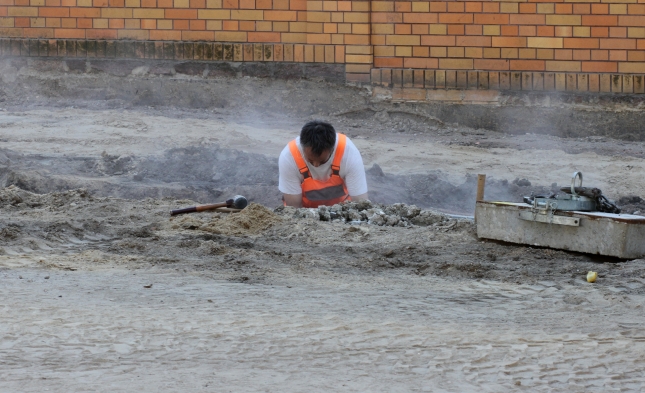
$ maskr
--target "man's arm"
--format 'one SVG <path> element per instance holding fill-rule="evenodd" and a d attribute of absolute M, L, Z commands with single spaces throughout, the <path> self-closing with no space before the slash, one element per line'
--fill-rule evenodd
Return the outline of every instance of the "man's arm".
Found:
<path fill-rule="evenodd" d="M 292 206 L 297 208 L 301 208 L 302 206 L 302 193 L 300 194 L 283 194 L 283 198 L 286 205 L 287 206 Z"/>

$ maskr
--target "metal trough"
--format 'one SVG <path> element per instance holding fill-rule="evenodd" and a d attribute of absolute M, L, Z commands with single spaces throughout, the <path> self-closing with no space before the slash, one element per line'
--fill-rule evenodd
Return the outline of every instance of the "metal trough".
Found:
<path fill-rule="evenodd" d="M 531 205 L 523 203 L 477 201 L 475 215 L 478 237 L 515 243 L 553 248 L 630 259 L 645 257 L 645 217 L 626 214 L 616 214 L 596 212 L 564 211 L 551 212 L 546 214 L 537 212 Z"/>

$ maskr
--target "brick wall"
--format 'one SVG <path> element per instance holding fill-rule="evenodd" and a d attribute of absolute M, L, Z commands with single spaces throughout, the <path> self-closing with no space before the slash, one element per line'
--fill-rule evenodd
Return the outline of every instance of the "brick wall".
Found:
<path fill-rule="evenodd" d="M 486 1 L 383 1 L 242 0 L 0 0 L 0 37 L 59 40 L 127 40 L 169 42 L 217 42 L 233 44 L 271 44 L 275 49 L 271 61 L 346 63 L 347 80 L 355 82 L 371 82 L 380 86 L 433 89 L 501 89 L 598 91 L 642 93 L 642 76 L 645 72 L 645 0 L 573 0 L 551 1 L 538 0 Z M 250 54 L 241 54 L 238 62 L 256 58 Z M 400 73 L 401 84 L 395 84 Z"/>

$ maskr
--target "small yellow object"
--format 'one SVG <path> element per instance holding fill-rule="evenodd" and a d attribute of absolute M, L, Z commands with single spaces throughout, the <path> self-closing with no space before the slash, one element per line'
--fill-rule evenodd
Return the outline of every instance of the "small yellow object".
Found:
<path fill-rule="evenodd" d="M 587 275 L 587 281 L 590 283 L 592 283 L 596 281 L 597 277 L 597 272 L 589 271 Z"/>

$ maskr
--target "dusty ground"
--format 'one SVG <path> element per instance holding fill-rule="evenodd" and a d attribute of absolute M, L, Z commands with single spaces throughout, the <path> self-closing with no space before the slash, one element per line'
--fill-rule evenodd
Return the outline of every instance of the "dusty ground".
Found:
<path fill-rule="evenodd" d="M 10 107 L 0 113 L 1 166 L 0 230 L 0 391 L 308 391 L 448 391 L 638 391 L 645 388 L 642 371 L 644 343 L 645 260 L 626 261 L 477 240 L 472 222 L 429 210 L 425 226 L 387 227 L 319 221 L 297 211 L 278 209 L 276 155 L 307 119 L 322 115 L 298 116 L 289 111 L 247 114 L 238 107 L 197 109 L 133 107 L 119 109 L 96 106 L 78 109 L 59 101 Z M 628 211 L 643 209 L 643 144 L 605 138 L 574 139 L 473 130 L 381 103 L 324 116 L 351 136 L 364 154 L 373 201 L 384 203 L 415 203 L 418 207 L 465 215 L 471 215 L 475 173 L 488 173 L 487 198 L 515 200 L 528 193 L 567 184 L 573 170 L 583 170 L 586 185 L 601 187 L 609 197 L 629 202 Z M 262 204 L 236 216 L 210 213 L 170 218 L 168 210 L 201 202 L 218 201 L 238 192 Z M 599 271 L 599 282 L 590 285 L 583 279 L 588 270 Z"/>

